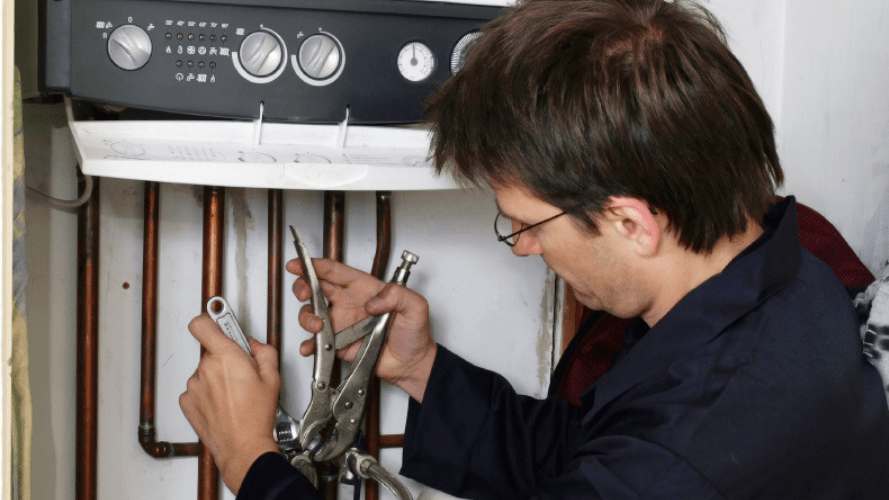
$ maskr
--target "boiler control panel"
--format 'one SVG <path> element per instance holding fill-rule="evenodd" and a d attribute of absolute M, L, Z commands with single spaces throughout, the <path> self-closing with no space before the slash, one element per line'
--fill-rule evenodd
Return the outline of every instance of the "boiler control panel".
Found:
<path fill-rule="evenodd" d="M 123 106 L 217 117 L 256 119 L 285 122 L 330 123 L 342 121 L 348 113 L 350 123 L 405 123 L 419 120 L 425 98 L 459 69 L 481 26 L 501 13 L 499 7 L 396 0 L 354 0 L 350 2 L 289 1 L 276 6 L 186 1 L 116 0 L 65 0 L 70 6 L 70 59 L 55 67 L 45 67 L 48 88 L 79 98 Z M 49 66 L 59 61 L 60 48 L 55 56 L 44 58 Z M 52 35 L 46 41 L 48 54 L 53 50 Z"/>

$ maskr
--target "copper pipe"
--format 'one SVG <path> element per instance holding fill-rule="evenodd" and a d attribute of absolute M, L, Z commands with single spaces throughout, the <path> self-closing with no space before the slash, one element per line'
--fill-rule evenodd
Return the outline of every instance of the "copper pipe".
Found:
<path fill-rule="evenodd" d="M 404 434 L 399 434 L 395 435 L 382 435 L 380 438 L 380 448 L 395 448 L 404 446 Z"/>
<path fill-rule="evenodd" d="M 276 189 L 268 191 L 268 294 L 267 317 L 267 332 L 266 343 L 274 347 L 278 351 L 279 361 L 281 357 L 282 293 L 283 278 L 282 274 L 283 208 L 282 198 L 283 194 L 282 190 Z"/>
<path fill-rule="evenodd" d="M 205 187 L 203 192 L 204 202 L 203 225 L 203 259 L 201 308 L 211 297 L 222 294 L 223 246 L 224 212 L 225 190 L 220 187 Z M 203 445 L 199 457 L 198 484 L 198 499 L 203 500 L 216 500 L 219 496 L 219 474 L 214 464 L 212 456 Z M 200 354 L 204 355 L 203 347 Z"/>
<path fill-rule="evenodd" d="M 164 458 L 178 456 L 197 456 L 200 450 L 200 443 L 173 443 L 156 441 L 155 416 L 156 367 L 157 345 L 157 285 L 158 263 L 159 187 L 158 182 L 146 182 L 144 198 L 143 278 L 142 317 L 142 335 L 140 421 L 138 432 L 138 440 L 144 451 L 154 458 Z"/>
<path fill-rule="evenodd" d="M 93 193 L 89 200 L 78 212 L 78 290 L 77 313 L 77 393 L 76 444 L 76 499 L 81 500 L 95 500 L 97 492 L 98 377 L 98 346 L 99 336 L 98 323 L 100 202 L 99 179 L 94 177 Z M 82 191 L 83 178 L 79 176 L 80 191 Z"/>
<path fill-rule="evenodd" d="M 376 250 L 372 266 L 371 273 L 379 279 L 384 281 L 391 247 L 391 192 L 379 190 L 376 194 L 377 221 L 376 232 Z M 381 443 L 380 430 L 380 394 L 381 386 L 379 378 L 373 376 L 368 396 L 368 405 L 365 420 L 365 432 L 368 452 L 379 461 Z M 365 500 L 377 500 L 379 496 L 379 486 L 376 481 L 368 480 L 365 484 Z"/>
<path fill-rule="evenodd" d="M 343 250 L 345 215 L 345 193 L 341 191 L 326 191 L 324 195 L 323 244 L 323 257 L 342 262 L 343 256 Z M 336 500 L 338 491 L 338 483 L 337 470 L 330 462 L 319 464 L 319 489 L 326 500 Z M 330 380 L 331 386 L 338 386 L 341 380 L 340 361 L 337 359 L 332 370 Z"/>
<path fill-rule="evenodd" d="M 324 194 L 324 222 L 323 253 L 324 257 L 341 262 L 343 258 L 343 248 L 345 209 L 345 194 L 341 191 L 326 191 Z"/>
<path fill-rule="evenodd" d="M 381 280 L 385 280 L 386 270 L 390 255 L 391 241 L 391 191 L 378 191 L 376 194 L 376 250 L 371 271 L 374 276 Z"/>

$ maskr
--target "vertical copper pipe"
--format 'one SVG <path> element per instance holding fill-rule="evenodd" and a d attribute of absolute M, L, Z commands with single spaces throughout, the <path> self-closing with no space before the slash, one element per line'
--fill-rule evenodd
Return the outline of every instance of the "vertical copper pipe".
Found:
<path fill-rule="evenodd" d="M 281 353 L 281 336 L 282 286 L 283 282 L 282 269 L 282 243 L 283 215 L 282 190 L 275 189 L 268 192 L 268 294 L 267 317 L 267 334 L 266 343 L 276 348 L 280 359 Z"/>
<path fill-rule="evenodd" d="M 345 193 L 341 191 L 326 191 L 324 195 L 323 246 L 323 257 L 339 261 L 343 261 L 343 250 L 345 215 Z M 319 489 L 326 500 L 336 500 L 338 489 L 337 469 L 330 462 L 320 464 L 319 471 Z M 338 386 L 341 380 L 341 373 L 339 360 L 337 360 L 332 370 L 330 381 L 331 386 Z"/>
<path fill-rule="evenodd" d="M 323 250 L 324 257 L 338 261 L 342 261 L 343 257 L 343 248 L 345 209 L 345 194 L 341 191 L 328 191 L 324 193 L 324 227 Z"/>
<path fill-rule="evenodd" d="M 376 212 L 377 216 L 376 237 L 376 249 L 371 274 L 384 281 L 391 247 L 391 192 L 379 190 L 376 194 Z M 379 459 L 381 445 L 380 440 L 380 425 L 381 421 L 380 410 L 380 379 L 373 376 L 368 396 L 368 405 L 365 420 L 365 432 L 368 451 L 374 458 Z M 366 480 L 365 500 L 377 500 L 379 496 L 379 486 L 377 482 L 372 480 Z"/>
<path fill-rule="evenodd" d="M 141 376 L 140 419 L 138 431 L 138 440 L 144 451 L 154 458 L 162 458 L 178 456 L 197 456 L 200 449 L 199 443 L 173 443 L 156 441 L 155 412 L 157 338 L 157 283 L 158 265 L 159 183 L 146 181 L 144 199 L 143 275 Z"/>
<path fill-rule="evenodd" d="M 223 243 L 224 209 L 225 191 L 222 187 L 205 187 L 203 192 L 204 202 L 203 225 L 203 260 L 201 308 L 211 297 L 222 294 Z M 198 500 L 216 500 L 219 496 L 219 475 L 210 452 L 203 447 L 199 456 L 198 485 Z M 201 355 L 205 354 L 202 348 Z"/>
<path fill-rule="evenodd" d="M 88 202 L 78 210 L 78 289 L 77 312 L 77 406 L 76 431 L 76 498 L 80 500 L 92 500 L 96 498 L 97 490 L 98 376 L 98 344 L 99 244 L 100 204 L 99 179 L 94 177 L 92 195 Z"/>

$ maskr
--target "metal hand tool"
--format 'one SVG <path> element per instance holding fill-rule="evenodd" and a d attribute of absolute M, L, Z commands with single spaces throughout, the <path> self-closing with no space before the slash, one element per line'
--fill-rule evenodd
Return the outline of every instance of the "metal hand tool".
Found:
<path fill-rule="evenodd" d="M 248 354 L 252 356 L 252 352 L 247 338 L 240 326 L 230 306 L 222 296 L 214 296 L 207 301 L 206 308 L 207 312 L 227 336 L 234 341 Z M 276 411 L 273 435 L 280 451 L 289 457 L 296 452 L 298 447 L 299 422 L 287 413 L 278 402 Z"/>
<path fill-rule="evenodd" d="M 304 243 L 295 227 L 290 226 L 298 256 L 301 262 L 305 277 L 312 290 L 311 304 L 315 315 L 322 319 L 323 327 L 315 336 L 316 346 L 312 399 L 303 418 L 299 436 L 300 447 L 309 452 L 312 459 L 317 462 L 335 459 L 344 467 L 348 463 L 347 454 L 354 461 L 360 457 L 361 464 L 370 464 L 373 458 L 351 448 L 359 436 L 360 428 L 367 406 L 367 398 L 373 375 L 393 316 L 392 312 L 369 317 L 333 336 L 327 302 Z M 360 339 L 364 339 L 348 373 L 337 388 L 330 388 L 330 375 L 336 350 L 346 346 Z M 370 467 L 375 478 L 395 493 L 398 498 L 411 498 L 408 491 L 394 476 L 379 474 L 380 465 L 358 467 L 356 474 L 366 478 Z M 390 282 L 403 286 L 408 280 L 410 267 L 418 261 L 418 257 L 405 250 L 402 255 L 403 262 L 396 270 Z M 325 440 L 320 439 L 324 429 L 329 430 Z M 322 443 L 316 447 L 313 443 Z"/>

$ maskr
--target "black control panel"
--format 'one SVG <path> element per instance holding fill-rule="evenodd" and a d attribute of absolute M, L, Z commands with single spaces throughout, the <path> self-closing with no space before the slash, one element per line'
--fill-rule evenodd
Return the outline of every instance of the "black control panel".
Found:
<path fill-rule="evenodd" d="M 458 69 L 480 26 L 502 12 L 498 7 L 405 0 L 299 1 L 265 0 L 248 5 L 232 2 L 125 0 L 45 0 L 43 25 L 47 31 L 42 50 L 42 85 L 46 91 L 67 93 L 73 97 L 136 108 L 217 117 L 255 119 L 261 115 L 271 121 L 310 123 L 336 123 L 348 117 L 351 124 L 402 123 L 419 120 L 424 99 Z"/>

